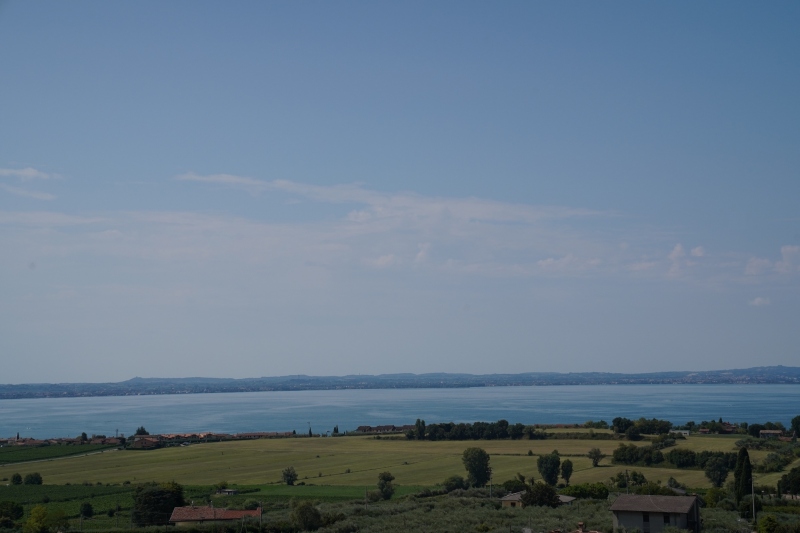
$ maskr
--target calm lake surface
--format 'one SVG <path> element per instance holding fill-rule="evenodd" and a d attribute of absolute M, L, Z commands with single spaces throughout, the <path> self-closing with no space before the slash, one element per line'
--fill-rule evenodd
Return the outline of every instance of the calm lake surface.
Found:
<path fill-rule="evenodd" d="M 611 421 L 615 417 L 667 419 L 677 424 L 721 418 L 735 422 L 789 421 L 800 413 L 800 385 L 597 385 L 591 386 L 501 387 L 458 389 L 411 389 L 268 392 L 43 399 L 0 400 L 0 437 L 17 435 L 38 438 L 75 436 L 81 433 L 114 435 L 116 430 L 129 436 L 141 424 L 152 433 L 282 431 L 308 432 L 309 424 L 315 433 L 325 433 L 338 424 L 340 431 L 353 430 L 359 425 L 412 424 L 419 417 L 428 423 L 490 421 L 505 419 L 512 423 L 581 423 L 591 419 Z"/>

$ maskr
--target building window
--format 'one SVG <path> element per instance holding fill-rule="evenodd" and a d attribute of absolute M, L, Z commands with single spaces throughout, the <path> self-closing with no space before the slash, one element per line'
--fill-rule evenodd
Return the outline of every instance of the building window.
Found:
<path fill-rule="evenodd" d="M 644 512 L 642 514 L 642 519 L 645 524 L 649 524 L 649 514 L 650 513 Z"/>
<path fill-rule="evenodd" d="M 663 518 L 664 524 L 669 525 L 670 523 L 670 516 L 668 513 L 664 513 Z"/>

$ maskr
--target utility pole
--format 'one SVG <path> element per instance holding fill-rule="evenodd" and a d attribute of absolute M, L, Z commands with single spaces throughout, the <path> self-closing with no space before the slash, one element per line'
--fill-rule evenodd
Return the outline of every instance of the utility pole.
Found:
<path fill-rule="evenodd" d="M 755 497 L 756 497 L 754 489 L 754 481 L 752 475 L 751 476 L 751 493 L 752 501 L 753 517 L 753 521 L 754 525 L 757 524 L 756 520 L 756 516 Z"/>

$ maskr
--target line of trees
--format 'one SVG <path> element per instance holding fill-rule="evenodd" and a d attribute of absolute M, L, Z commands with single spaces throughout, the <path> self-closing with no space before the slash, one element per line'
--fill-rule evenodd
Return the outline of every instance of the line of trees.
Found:
<path fill-rule="evenodd" d="M 691 450 L 677 448 L 670 451 L 666 456 L 667 461 L 677 468 L 695 468 L 706 469 L 708 461 L 717 458 L 721 459 L 726 468 L 731 469 L 735 468 L 737 460 L 737 453 L 733 452 L 709 451 L 695 452 Z"/>
<path fill-rule="evenodd" d="M 642 417 L 635 421 L 622 417 L 617 417 L 612 420 L 612 427 L 615 433 L 623 433 L 627 435 L 629 433 L 648 434 L 652 435 L 669 434 L 674 425 L 669 421 L 654 418 L 649 420 Z"/>
<path fill-rule="evenodd" d="M 454 423 L 442 423 L 426 425 L 424 420 L 418 419 L 415 425 L 415 429 L 407 432 L 407 438 L 412 439 L 437 441 L 446 440 L 490 440 L 521 439 L 526 437 L 530 439 L 545 438 L 544 432 L 537 432 L 536 428 L 519 423 L 511 424 L 506 420 L 500 420 L 496 422 Z"/>

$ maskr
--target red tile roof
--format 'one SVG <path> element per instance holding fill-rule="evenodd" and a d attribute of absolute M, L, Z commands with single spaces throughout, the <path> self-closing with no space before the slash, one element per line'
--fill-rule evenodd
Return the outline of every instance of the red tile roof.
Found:
<path fill-rule="evenodd" d="M 170 522 L 192 522 L 215 521 L 225 520 L 230 521 L 239 520 L 246 517 L 259 517 L 261 513 L 261 507 L 254 510 L 232 510 L 221 508 L 193 506 L 175 507 L 170 518 Z"/>

